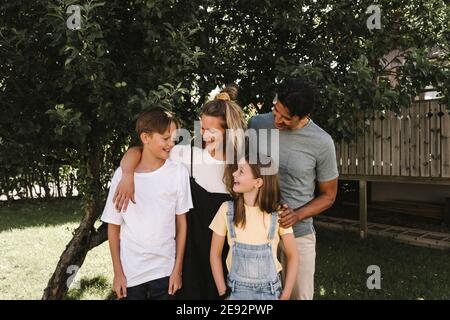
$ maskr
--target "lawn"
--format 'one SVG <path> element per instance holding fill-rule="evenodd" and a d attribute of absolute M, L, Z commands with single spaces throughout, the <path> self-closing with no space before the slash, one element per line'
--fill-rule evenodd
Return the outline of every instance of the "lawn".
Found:
<path fill-rule="evenodd" d="M 315 299 L 450 299 L 450 252 L 411 246 L 393 242 L 387 239 L 372 237 L 365 241 L 359 240 L 356 234 L 343 231 L 333 231 L 317 228 L 316 292 Z M 64 247 L 71 237 L 71 232 L 76 228 L 81 217 L 80 204 L 78 199 L 44 202 L 37 201 L 20 203 L 0 207 L 0 289 L 0 299 L 39 299 Z M 108 247 L 106 243 L 90 251 L 79 273 L 81 274 L 80 289 L 71 289 L 67 298 L 74 299 L 106 299 L 114 297 L 111 292 L 112 272 Z M 367 278 L 371 275 L 365 272 L 370 265 L 378 265 L 381 271 L 381 289 L 369 290 L 366 285 Z"/>
<path fill-rule="evenodd" d="M 80 208 L 80 200 L 53 200 L 49 202 L 33 202 L 21 203 L 0 207 L 0 289 L 0 299 L 40 299 L 47 282 L 51 275 L 65 246 L 71 238 L 72 233 L 78 225 L 82 215 Z M 106 299 L 110 294 L 110 284 L 112 280 L 112 270 L 108 245 L 105 243 L 90 251 L 76 279 L 80 276 L 81 281 L 76 281 L 80 286 L 81 290 L 70 290 L 69 299 Z"/>

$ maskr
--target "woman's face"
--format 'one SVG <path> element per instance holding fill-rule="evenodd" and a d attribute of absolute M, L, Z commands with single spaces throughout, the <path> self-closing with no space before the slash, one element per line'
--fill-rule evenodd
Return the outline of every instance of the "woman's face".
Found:
<path fill-rule="evenodd" d="M 223 121 L 222 118 L 205 115 L 201 115 L 201 132 L 203 140 L 205 144 L 205 148 L 210 152 L 214 151 L 212 150 L 220 151 L 222 150 L 225 133 L 225 130 L 222 125 Z"/>

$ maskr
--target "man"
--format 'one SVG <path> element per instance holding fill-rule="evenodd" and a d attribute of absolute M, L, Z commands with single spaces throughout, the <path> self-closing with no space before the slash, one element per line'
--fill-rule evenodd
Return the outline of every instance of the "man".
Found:
<path fill-rule="evenodd" d="M 293 227 L 299 254 L 299 264 L 296 282 L 291 299 L 312 300 L 314 293 L 315 252 L 316 239 L 312 218 L 332 206 L 336 198 L 338 181 L 338 173 L 334 143 L 330 135 L 312 121 L 310 115 L 314 108 L 314 91 L 311 85 L 303 78 L 289 78 L 279 85 L 271 113 L 261 114 L 252 118 L 249 123 L 249 128 L 256 129 L 279 129 L 279 149 L 275 149 L 279 154 L 279 176 L 283 207 L 280 217 L 280 223 L 283 228 Z M 318 181 L 319 194 L 316 198 L 313 192 Z"/>

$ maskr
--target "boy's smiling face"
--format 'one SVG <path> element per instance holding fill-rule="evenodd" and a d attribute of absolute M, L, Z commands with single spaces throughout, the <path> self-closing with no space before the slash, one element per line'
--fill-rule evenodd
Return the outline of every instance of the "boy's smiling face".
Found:
<path fill-rule="evenodd" d="M 148 148 L 149 151 L 157 158 L 165 160 L 169 158 L 171 151 L 175 144 L 174 139 L 175 141 L 176 132 L 177 128 L 176 123 L 172 122 L 164 133 L 161 134 L 157 132 L 149 133 L 141 133 L 141 139 L 144 145 L 144 148 Z"/>

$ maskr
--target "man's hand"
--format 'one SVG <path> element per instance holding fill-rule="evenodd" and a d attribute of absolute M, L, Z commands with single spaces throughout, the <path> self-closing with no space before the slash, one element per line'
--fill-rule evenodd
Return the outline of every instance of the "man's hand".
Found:
<path fill-rule="evenodd" d="M 169 286 L 168 291 L 169 295 L 175 295 L 175 294 L 182 286 L 182 278 L 181 273 L 177 271 L 173 271 L 169 279 Z"/>
<path fill-rule="evenodd" d="M 119 212 L 126 212 L 130 199 L 134 203 L 136 203 L 134 194 L 135 194 L 134 178 L 134 174 L 124 174 L 116 189 L 113 199 L 113 203 L 115 203 L 116 210 Z"/>
<path fill-rule="evenodd" d="M 279 222 L 282 228 L 288 228 L 292 226 L 298 222 L 299 221 L 299 217 L 297 213 L 286 204 L 285 204 L 278 210 L 279 216 Z"/>
<path fill-rule="evenodd" d="M 126 298 L 127 294 L 127 285 L 126 278 L 123 273 L 115 275 L 114 274 L 113 287 L 113 288 L 118 298 L 119 299 Z"/>

